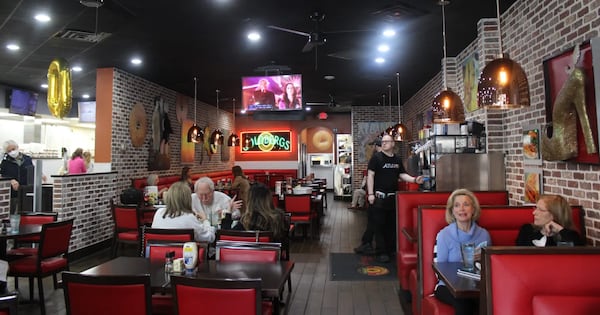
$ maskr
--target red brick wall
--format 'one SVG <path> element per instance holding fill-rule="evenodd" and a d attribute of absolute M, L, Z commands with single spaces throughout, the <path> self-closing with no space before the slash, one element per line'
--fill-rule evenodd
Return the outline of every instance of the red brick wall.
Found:
<path fill-rule="evenodd" d="M 523 204 L 523 165 L 521 143 L 522 124 L 545 124 L 545 99 L 542 61 L 587 40 L 598 37 L 600 29 L 600 2 L 596 0 L 562 1 L 555 0 L 535 1 L 522 0 L 516 2 L 501 18 L 503 51 L 522 66 L 529 79 L 531 108 L 495 112 L 480 110 L 467 114 L 467 119 L 473 119 L 485 123 L 488 131 L 488 151 L 506 152 L 506 182 L 512 206 Z M 582 205 L 586 211 L 585 225 L 588 241 L 595 245 L 600 245 L 600 180 L 599 176 L 600 166 L 563 162 L 552 162 L 544 161 L 542 166 L 543 172 L 543 189 L 545 193 L 560 194 L 568 198 L 570 203 Z M 479 53 L 480 71 L 483 67 L 483 63 L 491 60 L 499 53 L 499 49 L 495 19 L 483 19 L 478 24 L 478 38 L 463 50 L 456 58 L 459 65 L 474 52 Z M 441 87 L 441 77 L 439 73 L 403 106 L 406 120 L 416 119 L 416 115 L 428 109 L 434 96 Z M 458 86 L 452 88 L 462 96 L 462 74 L 459 68 L 458 75 Z"/>

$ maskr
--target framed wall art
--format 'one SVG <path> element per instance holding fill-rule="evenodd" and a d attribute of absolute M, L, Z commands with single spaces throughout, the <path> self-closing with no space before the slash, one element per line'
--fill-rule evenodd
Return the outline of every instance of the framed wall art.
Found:
<path fill-rule="evenodd" d="M 535 204 L 540 196 L 543 192 L 543 185 L 542 170 L 538 168 L 525 168 L 524 171 L 523 182 L 524 180 L 524 204 Z"/>
<path fill-rule="evenodd" d="M 522 140 L 523 162 L 524 165 L 542 165 L 542 160 L 540 142 L 540 137 L 541 125 L 524 125 L 522 129 Z"/>

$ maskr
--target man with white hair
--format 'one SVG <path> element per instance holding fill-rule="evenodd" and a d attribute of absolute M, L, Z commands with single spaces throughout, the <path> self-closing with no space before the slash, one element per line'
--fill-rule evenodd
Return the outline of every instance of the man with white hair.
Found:
<path fill-rule="evenodd" d="M 4 155 L 1 163 L 0 164 L 0 176 L 6 178 L 11 178 L 11 194 L 10 213 L 16 213 L 19 202 L 18 197 L 18 191 L 20 186 L 29 184 L 27 179 L 29 172 L 33 172 L 33 165 L 31 157 L 22 153 L 18 150 L 19 146 L 14 140 L 7 140 L 3 145 L 3 149 Z"/>
<path fill-rule="evenodd" d="M 192 207 L 198 216 L 207 218 L 212 226 L 217 226 L 221 224 L 221 220 L 227 212 L 231 214 L 232 219 L 236 220 L 241 216 L 240 209 L 243 200 L 236 200 L 221 192 L 215 190 L 214 183 L 210 177 L 200 177 L 195 183 L 194 189 L 195 193 L 192 194 Z"/>

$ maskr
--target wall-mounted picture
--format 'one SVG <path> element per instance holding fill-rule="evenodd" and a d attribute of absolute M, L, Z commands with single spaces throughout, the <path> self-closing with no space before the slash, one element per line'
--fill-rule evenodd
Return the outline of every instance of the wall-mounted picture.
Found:
<path fill-rule="evenodd" d="M 477 98 L 477 91 L 479 72 L 478 59 L 478 55 L 479 54 L 475 53 L 467 58 L 462 65 L 462 69 L 464 86 L 464 107 L 468 112 L 472 112 L 478 109 Z"/>
<path fill-rule="evenodd" d="M 524 165 L 542 165 L 541 151 L 540 146 L 540 130 L 541 130 L 539 125 L 532 125 L 528 126 L 523 126 L 522 142 L 523 160 Z"/>
<path fill-rule="evenodd" d="M 529 169 L 525 167 L 524 174 L 524 202 L 527 204 L 535 204 L 542 193 L 543 193 L 542 188 L 543 187 L 542 182 L 542 173 L 541 169 L 533 168 Z"/>

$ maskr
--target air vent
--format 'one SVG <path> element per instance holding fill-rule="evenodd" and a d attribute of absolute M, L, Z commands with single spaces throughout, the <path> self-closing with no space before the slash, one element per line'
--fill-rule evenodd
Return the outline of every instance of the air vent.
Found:
<path fill-rule="evenodd" d="M 55 36 L 55 38 L 59 38 L 86 42 L 93 43 L 97 43 L 112 35 L 109 33 L 102 32 L 98 33 L 76 30 L 63 30 L 65 31 L 58 32 Z"/>

